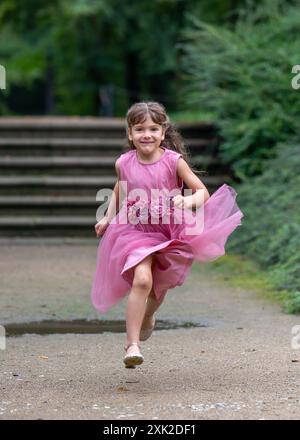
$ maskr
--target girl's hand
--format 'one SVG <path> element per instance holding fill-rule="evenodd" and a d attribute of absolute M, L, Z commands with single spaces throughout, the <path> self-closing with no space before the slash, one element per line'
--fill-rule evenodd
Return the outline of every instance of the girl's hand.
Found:
<path fill-rule="evenodd" d="M 177 195 L 175 196 L 174 196 L 172 200 L 173 200 L 174 206 L 178 208 L 184 208 L 191 209 L 193 201 L 192 196 L 187 196 Z"/>
<path fill-rule="evenodd" d="M 109 224 L 107 217 L 103 217 L 95 226 L 95 230 L 97 237 L 103 235 Z"/>

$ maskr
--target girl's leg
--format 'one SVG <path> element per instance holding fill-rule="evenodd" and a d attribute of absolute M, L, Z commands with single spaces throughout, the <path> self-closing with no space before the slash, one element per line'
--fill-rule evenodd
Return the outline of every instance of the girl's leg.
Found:
<path fill-rule="evenodd" d="M 158 300 L 156 297 L 153 288 L 152 288 L 147 300 L 146 308 L 142 325 L 143 326 L 141 327 L 146 329 L 151 327 L 153 322 L 153 316 L 162 303 L 164 299 Z"/>
<path fill-rule="evenodd" d="M 156 298 L 152 285 L 152 288 L 147 300 L 146 308 L 142 325 L 142 328 L 145 329 L 151 328 L 153 325 L 153 316 L 162 303 L 164 299 L 165 298 L 163 298 L 159 300 Z M 153 255 L 152 253 L 153 259 L 153 263 L 155 262 L 156 254 L 155 252 Z"/>
<path fill-rule="evenodd" d="M 134 342 L 139 342 L 139 335 L 146 307 L 146 300 L 152 288 L 152 271 L 151 269 L 153 257 L 151 254 L 135 267 L 134 274 L 133 285 L 128 297 L 126 316 L 127 344 Z M 132 346 L 128 349 L 127 354 L 130 354 L 131 349 L 136 351 L 136 346 Z"/>

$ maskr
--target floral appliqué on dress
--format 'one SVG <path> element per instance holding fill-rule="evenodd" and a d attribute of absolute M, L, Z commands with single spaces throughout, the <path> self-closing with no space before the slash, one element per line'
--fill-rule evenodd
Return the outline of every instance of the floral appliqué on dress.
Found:
<path fill-rule="evenodd" d="M 127 210 L 128 219 L 132 224 L 142 223 L 146 224 L 151 223 L 151 219 L 159 220 L 166 216 L 171 216 L 172 199 L 173 197 L 169 196 L 165 197 L 161 197 L 150 200 L 141 199 L 137 200 L 130 200 L 126 198 L 123 203 Z"/>

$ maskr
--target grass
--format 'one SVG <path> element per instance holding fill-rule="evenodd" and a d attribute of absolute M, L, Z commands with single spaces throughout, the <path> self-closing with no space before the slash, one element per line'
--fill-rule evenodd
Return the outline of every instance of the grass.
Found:
<path fill-rule="evenodd" d="M 288 292 L 284 290 L 279 291 L 273 286 L 270 274 L 267 272 L 260 269 L 256 262 L 242 255 L 226 255 L 214 261 L 205 264 L 206 273 L 215 276 L 217 280 L 222 282 L 229 286 L 236 287 L 255 292 L 258 297 L 269 300 L 270 302 L 280 304 L 284 311 L 289 312 L 287 305 Z M 196 271 L 199 270 L 199 265 L 195 265 L 191 268 Z"/>

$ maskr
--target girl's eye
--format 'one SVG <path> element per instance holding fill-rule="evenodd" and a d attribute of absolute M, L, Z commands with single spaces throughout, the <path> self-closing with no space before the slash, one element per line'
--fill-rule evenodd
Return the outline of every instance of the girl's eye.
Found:
<path fill-rule="evenodd" d="M 137 131 L 141 131 L 143 129 L 139 128 L 134 129 Z M 159 130 L 157 129 L 159 128 L 153 128 L 150 130 L 155 131 Z"/>

